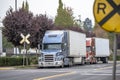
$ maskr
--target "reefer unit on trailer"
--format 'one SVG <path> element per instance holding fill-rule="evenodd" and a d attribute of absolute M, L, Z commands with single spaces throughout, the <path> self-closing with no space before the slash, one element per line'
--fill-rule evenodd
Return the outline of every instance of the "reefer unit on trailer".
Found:
<path fill-rule="evenodd" d="M 86 50 L 87 48 L 86 57 L 86 61 L 92 63 L 96 63 L 98 61 L 102 61 L 103 63 L 107 63 L 108 62 L 108 58 L 110 55 L 109 43 L 109 39 L 99 38 L 94 38 L 96 37 L 92 38 L 87 38 L 86 41 Z"/>
<path fill-rule="evenodd" d="M 41 56 L 40 56 L 38 61 L 39 67 L 44 67 L 55 66 L 59 66 L 64 67 L 62 66 L 68 65 L 70 66 L 74 64 L 79 64 L 83 63 L 86 55 L 86 35 L 82 33 L 77 32 L 69 30 L 49 30 L 48 32 L 47 30 L 43 38 L 42 45 L 42 49 Z"/>

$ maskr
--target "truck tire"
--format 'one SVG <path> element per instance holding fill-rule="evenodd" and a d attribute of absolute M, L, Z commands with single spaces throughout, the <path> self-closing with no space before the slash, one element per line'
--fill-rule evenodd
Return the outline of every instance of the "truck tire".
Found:
<path fill-rule="evenodd" d="M 45 67 L 36 67 L 39 69 L 43 69 Z"/>
<path fill-rule="evenodd" d="M 96 57 L 95 64 L 99 63 L 98 62 L 97 58 Z"/>
<path fill-rule="evenodd" d="M 63 64 L 59 67 L 64 68 L 64 64 Z"/>
<path fill-rule="evenodd" d="M 85 63 L 85 59 L 83 57 L 81 63 L 83 66 Z"/>
<path fill-rule="evenodd" d="M 102 61 L 104 62 L 102 63 L 108 63 L 108 58 L 106 57 L 104 57 Z"/>
<path fill-rule="evenodd" d="M 69 67 L 73 66 L 73 60 L 72 57 L 69 61 L 68 67 L 69 65 Z"/>
<path fill-rule="evenodd" d="M 64 66 L 64 59 L 63 62 L 61 66 L 59 67 L 63 68 Z"/>
<path fill-rule="evenodd" d="M 107 64 L 108 62 L 108 58 L 107 56 L 105 60 L 106 62 Z"/>
<path fill-rule="evenodd" d="M 94 60 L 93 64 L 97 64 L 98 60 L 97 62 L 97 58 L 94 58 Z"/>

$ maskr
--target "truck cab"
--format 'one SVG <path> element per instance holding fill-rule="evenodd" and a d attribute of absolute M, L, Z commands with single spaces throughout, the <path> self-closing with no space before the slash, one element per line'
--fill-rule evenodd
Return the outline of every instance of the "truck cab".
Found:
<path fill-rule="evenodd" d="M 95 54 L 95 47 L 94 38 L 86 38 L 86 63 L 96 63 Z"/>
<path fill-rule="evenodd" d="M 65 32 L 63 31 L 54 31 L 50 32 L 52 31 L 47 31 L 45 34 L 45 35 L 42 42 L 42 49 L 41 56 L 39 58 L 39 67 L 43 67 L 56 66 L 64 66 L 63 60 L 66 55 L 65 56 L 66 51 L 66 47 L 64 47 L 68 45 L 67 44 L 65 38 Z"/>

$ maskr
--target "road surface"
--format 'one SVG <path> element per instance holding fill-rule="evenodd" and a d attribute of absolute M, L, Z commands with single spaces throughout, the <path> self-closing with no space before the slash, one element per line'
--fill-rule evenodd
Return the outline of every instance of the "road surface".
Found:
<path fill-rule="evenodd" d="M 107 64 L 97 63 L 99 64 L 85 65 L 78 65 L 70 67 L 60 68 L 50 68 L 36 69 L 38 68 L 34 69 L 12 69 L 8 70 L 10 69 L 5 70 L 1 69 L 0 72 L 0 80 L 112 80 L 112 71 L 113 63 L 111 62 Z M 116 78 L 116 80 L 120 80 L 120 62 L 117 62 Z"/>

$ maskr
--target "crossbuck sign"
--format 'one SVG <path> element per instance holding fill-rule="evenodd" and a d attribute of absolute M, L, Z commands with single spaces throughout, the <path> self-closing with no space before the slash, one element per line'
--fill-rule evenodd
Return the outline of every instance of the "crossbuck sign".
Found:
<path fill-rule="evenodd" d="M 22 43 L 25 42 L 28 44 L 30 44 L 30 41 L 28 39 L 30 36 L 30 34 L 27 34 L 25 37 L 21 32 L 22 41 L 21 39 L 20 44 L 24 44 Z"/>

